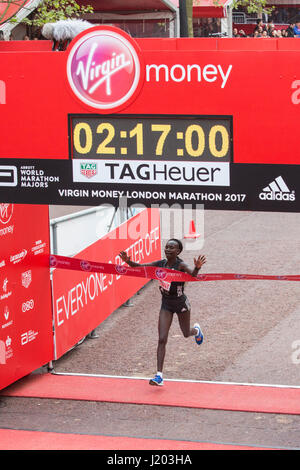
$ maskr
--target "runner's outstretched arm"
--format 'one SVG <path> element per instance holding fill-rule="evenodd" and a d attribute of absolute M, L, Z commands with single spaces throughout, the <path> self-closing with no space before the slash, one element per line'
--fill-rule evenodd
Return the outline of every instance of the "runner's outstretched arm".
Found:
<path fill-rule="evenodd" d="M 142 264 L 132 261 L 131 260 L 129 255 L 125 252 L 127 251 L 121 251 L 119 254 L 119 255 L 123 261 L 127 263 L 130 267 L 148 266 L 154 266 L 155 264 L 155 262 L 150 263 Z"/>
<path fill-rule="evenodd" d="M 196 277 L 199 271 L 203 265 L 206 261 L 206 259 L 204 255 L 199 255 L 198 258 L 194 258 L 194 268 L 195 269 L 191 270 L 186 263 L 181 263 L 179 267 L 180 271 L 186 272 L 194 277 Z"/>

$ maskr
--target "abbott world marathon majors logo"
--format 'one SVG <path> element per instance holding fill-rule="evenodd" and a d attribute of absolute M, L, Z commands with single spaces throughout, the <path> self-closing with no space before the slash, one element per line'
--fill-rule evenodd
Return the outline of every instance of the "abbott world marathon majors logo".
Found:
<path fill-rule="evenodd" d="M 138 54 L 138 50 L 133 40 L 124 32 L 115 28 L 106 26 L 98 26 L 80 35 L 71 49 L 68 57 L 67 66 L 67 77 L 72 90 L 79 99 L 86 104 L 99 110 L 107 111 L 121 107 L 134 97 L 139 85 L 141 74 L 140 60 Z"/>

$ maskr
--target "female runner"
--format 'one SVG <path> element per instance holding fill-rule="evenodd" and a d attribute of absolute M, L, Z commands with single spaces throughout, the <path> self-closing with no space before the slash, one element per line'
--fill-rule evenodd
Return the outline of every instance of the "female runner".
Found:
<path fill-rule="evenodd" d="M 163 367 L 169 331 L 172 323 L 174 313 L 178 315 L 179 324 L 184 337 L 194 336 L 195 340 L 198 345 L 202 344 L 203 340 L 203 334 L 199 324 L 195 323 L 192 329 L 190 326 L 190 316 L 191 308 L 187 297 L 184 293 L 184 282 L 170 282 L 160 281 L 160 289 L 162 296 L 162 302 L 159 314 L 158 331 L 159 337 L 157 351 L 157 373 L 154 378 L 149 381 L 150 385 L 154 385 L 163 386 Z M 190 269 L 184 261 L 178 257 L 183 248 L 182 241 L 175 239 L 170 239 L 165 246 L 165 259 L 160 260 L 147 264 L 140 264 L 132 261 L 125 251 L 120 252 L 120 256 L 122 260 L 132 267 L 145 266 L 155 266 L 184 272 L 196 277 L 198 272 L 206 261 L 205 256 L 198 256 L 198 258 L 194 258 L 194 270 Z"/>

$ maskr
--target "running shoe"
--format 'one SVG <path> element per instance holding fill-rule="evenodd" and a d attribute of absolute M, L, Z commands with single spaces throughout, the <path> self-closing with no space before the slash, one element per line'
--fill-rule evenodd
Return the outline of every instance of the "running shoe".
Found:
<path fill-rule="evenodd" d="M 203 341 L 204 337 L 200 326 L 197 322 L 196 324 L 195 322 L 194 327 L 198 332 L 195 336 L 195 340 L 198 345 L 201 345 Z"/>
<path fill-rule="evenodd" d="M 163 385 L 163 378 L 159 375 L 154 375 L 156 376 L 152 379 L 150 379 L 149 383 L 150 385 L 161 386 Z"/>

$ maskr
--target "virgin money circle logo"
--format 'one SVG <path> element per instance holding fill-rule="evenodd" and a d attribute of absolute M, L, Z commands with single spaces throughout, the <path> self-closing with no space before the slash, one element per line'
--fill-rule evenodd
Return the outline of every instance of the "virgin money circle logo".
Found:
<path fill-rule="evenodd" d="M 155 273 L 157 278 L 162 280 L 166 278 L 167 274 L 167 272 L 161 269 L 156 269 Z"/>
<path fill-rule="evenodd" d="M 91 270 L 91 266 L 89 262 L 84 260 L 81 260 L 80 262 L 80 266 L 82 270 L 86 271 L 90 271 Z"/>
<path fill-rule="evenodd" d="M 114 109 L 123 105 L 134 95 L 138 87 L 140 78 L 141 70 L 139 57 L 133 40 L 127 34 L 110 27 L 98 27 L 92 29 L 87 32 L 82 34 L 74 44 L 69 53 L 67 64 L 67 72 L 68 80 L 72 90 L 79 99 L 86 104 L 94 108 L 105 111 Z"/>
<path fill-rule="evenodd" d="M 126 274 L 127 272 L 127 268 L 123 266 L 119 265 L 117 265 L 116 264 L 115 269 L 119 274 Z"/>
<path fill-rule="evenodd" d="M 13 209 L 14 205 L 13 204 L 5 203 L 1 203 L 0 206 L 0 223 L 5 224 L 9 223 L 12 217 L 13 213 Z"/>
<path fill-rule="evenodd" d="M 57 266 L 57 260 L 55 256 L 53 255 L 51 255 L 49 259 L 50 268 L 51 267 L 53 268 Z"/>

